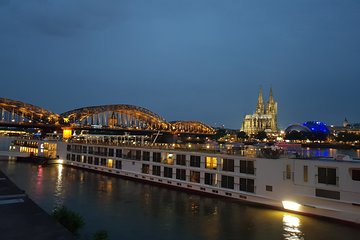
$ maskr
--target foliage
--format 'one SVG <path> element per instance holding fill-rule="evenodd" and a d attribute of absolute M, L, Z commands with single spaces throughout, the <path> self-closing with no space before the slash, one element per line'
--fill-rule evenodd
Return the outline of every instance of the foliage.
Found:
<path fill-rule="evenodd" d="M 237 138 L 242 139 L 248 139 L 249 136 L 245 133 L 247 132 L 241 131 L 237 133 Z"/>
<path fill-rule="evenodd" d="M 92 239 L 97 240 L 106 240 L 110 239 L 108 237 L 108 233 L 104 230 L 100 230 L 96 232 L 95 231 L 94 238 Z"/>
<path fill-rule="evenodd" d="M 259 131 L 255 136 L 255 138 L 261 141 L 267 138 L 267 135 L 265 131 Z"/>
<path fill-rule="evenodd" d="M 65 206 L 60 206 L 62 207 L 55 208 L 52 214 L 52 215 L 55 219 L 72 233 L 76 235 L 77 235 L 79 230 L 85 225 L 85 223 L 82 217 L 82 216 L 75 212 L 66 208 Z"/>

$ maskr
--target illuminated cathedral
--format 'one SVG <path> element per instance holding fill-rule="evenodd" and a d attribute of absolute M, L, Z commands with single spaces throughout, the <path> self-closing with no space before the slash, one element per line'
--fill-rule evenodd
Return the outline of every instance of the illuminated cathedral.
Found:
<path fill-rule="evenodd" d="M 272 88 L 270 88 L 269 98 L 266 104 L 264 102 L 262 88 L 259 94 L 255 113 L 253 114 L 246 115 L 243 121 L 242 126 L 240 130 L 245 132 L 249 135 L 254 135 L 261 131 L 264 131 L 268 133 L 274 133 L 278 131 L 277 124 L 277 102 L 275 102 L 273 95 Z"/>

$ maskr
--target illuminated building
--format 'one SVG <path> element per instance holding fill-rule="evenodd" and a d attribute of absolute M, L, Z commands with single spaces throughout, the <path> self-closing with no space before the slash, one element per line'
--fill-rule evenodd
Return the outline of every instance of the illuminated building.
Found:
<path fill-rule="evenodd" d="M 264 131 L 268 133 L 275 133 L 278 131 L 277 122 L 277 103 L 274 99 L 273 95 L 272 88 L 270 88 L 270 92 L 269 99 L 266 105 L 264 103 L 262 90 L 261 88 L 259 94 L 255 113 L 253 114 L 246 115 L 243 121 L 241 131 L 245 132 L 249 135 L 254 135 L 261 131 Z"/>

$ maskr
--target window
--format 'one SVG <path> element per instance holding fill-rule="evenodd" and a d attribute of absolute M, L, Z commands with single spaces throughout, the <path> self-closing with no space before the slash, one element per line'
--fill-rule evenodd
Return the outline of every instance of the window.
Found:
<path fill-rule="evenodd" d="M 88 152 L 89 154 L 93 154 L 93 147 L 89 147 Z"/>
<path fill-rule="evenodd" d="M 222 170 L 224 171 L 228 171 L 233 172 L 234 170 L 234 159 L 222 159 Z"/>
<path fill-rule="evenodd" d="M 166 152 L 165 157 L 162 162 L 162 163 L 170 165 L 173 165 L 174 163 L 174 157 L 172 153 L 167 153 Z"/>
<path fill-rule="evenodd" d="M 82 153 L 87 153 L 87 146 L 83 146 L 82 149 Z"/>
<path fill-rule="evenodd" d="M 69 156 L 71 156 L 68 152 L 66 155 L 66 160 L 70 160 L 71 157 Z"/>
<path fill-rule="evenodd" d="M 254 185 L 254 179 L 240 178 L 240 191 L 242 191 L 254 193 L 255 188 Z"/>
<path fill-rule="evenodd" d="M 200 172 L 194 171 L 190 171 L 190 182 L 200 183 Z"/>
<path fill-rule="evenodd" d="M 99 159 L 100 158 L 96 157 L 94 159 L 94 165 L 99 165 Z"/>
<path fill-rule="evenodd" d="M 166 167 L 164 167 L 164 177 L 168 178 L 172 178 L 172 168 Z"/>
<path fill-rule="evenodd" d="M 337 191 L 333 191 L 321 189 L 315 189 L 315 194 L 318 198 L 319 197 L 327 198 L 340 200 L 340 192 Z"/>
<path fill-rule="evenodd" d="M 159 152 L 153 152 L 153 162 L 161 162 L 161 153 Z"/>
<path fill-rule="evenodd" d="M 152 174 L 158 176 L 162 175 L 161 174 L 161 170 L 160 166 L 152 166 Z"/>
<path fill-rule="evenodd" d="M 135 160 L 141 160 L 141 150 L 136 150 L 135 153 Z"/>
<path fill-rule="evenodd" d="M 308 167 L 309 166 L 305 165 L 303 167 L 303 173 L 304 175 L 303 176 L 304 182 L 308 182 Z"/>
<path fill-rule="evenodd" d="M 223 188 L 234 189 L 234 177 L 230 176 L 228 176 L 222 175 L 221 182 L 221 187 Z"/>
<path fill-rule="evenodd" d="M 122 149 L 116 149 L 116 156 L 117 158 L 121 158 L 122 156 Z"/>
<path fill-rule="evenodd" d="M 184 169 L 176 169 L 176 179 L 183 180 L 185 181 L 186 179 L 186 170 Z"/>
<path fill-rule="evenodd" d="M 143 151 L 143 153 L 142 160 L 145 161 L 150 161 L 150 152 L 146 151 Z"/>
<path fill-rule="evenodd" d="M 115 164 L 115 168 L 120 169 L 122 168 L 122 162 L 120 160 L 116 160 Z"/>
<path fill-rule="evenodd" d="M 190 166 L 193 167 L 200 167 L 200 156 L 190 156 Z"/>
<path fill-rule="evenodd" d="M 83 163 L 87 163 L 87 156 L 82 156 L 82 161 Z"/>
<path fill-rule="evenodd" d="M 114 149 L 113 148 L 109 148 L 108 152 L 108 156 L 113 157 L 114 155 Z"/>
<path fill-rule="evenodd" d="M 205 178 L 204 180 L 206 185 L 210 185 L 214 186 L 216 184 L 215 179 L 215 174 L 211 173 L 205 173 Z"/>
<path fill-rule="evenodd" d="M 109 168 L 113 168 L 113 161 L 114 163 L 113 159 L 108 159 L 107 162 L 107 167 Z"/>
<path fill-rule="evenodd" d="M 106 166 L 106 159 L 105 158 L 101 158 L 101 163 L 100 161 L 101 166 Z"/>
<path fill-rule="evenodd" d="M 273 188 L 272 186 L 268 185 L 266 185 L 266 191 L 268 191 L 272 192 Z"/>
<path fill-rule="evenodd" d="M 90 156 L 88 158 L 88 164 L 93 164 L 93 158 L 94 157 Z"/>
<path fill-rule="evenodd" d="M 176 163 L 177 165 L 181 165 L 185 166 L 186 164 L 186 155 L 181 154 L 177 154 L 176 157 Z"/>
<path fill-rule="evenodd" d="M 288 164 L 286 166 L 286 179 L 289 180 L 291 179 L 291 166 L 292 165 Z"/>
<path fill-rule="evenodd" d="M 142 164 L 142 173 L 149 174 L 150 170 L 150 168 L 149 164 Z"/>
<path fill-rule="evenodd" d="M 71 145 L 67 145 L 67 151 L 71 151 Z"/>
<path fill-rule="evenodd" d="M 356 181 L 360 181 L 360 169 L 352 169 L 352 175 L 351 173 L 352 179 L 352 180 Z"/>
<path fill-rule="evenodd" d="M 74 161 L 75 161 L 75 154 L 71 154 L 71 160 Z"/>
<path fill-rule="evenodd" d="M 205 160 L 205 167 L 209 169 L 213 169 L 216 170 L 217 168 L 217 158 L 215 157 L 206 157 Z"/>
<path fill-rule="evenodd" d="M 240 173 L 250 174 L 254 175 L 255 170 L 254 165 L 254 161 L 240 160 Z"/>
<path fill-rule="evenodd" d="M 79 162 L 80 162 L 81 156 L 80 155 L 76 155 L 76 161 Z"/>
<path fill-rule="evenodd" d="M 335 185 L 337 184 L 336 169 L 337 168 L 332 168 L 318 167 L 318 183 L 321 183 L 331 185 Z"/>

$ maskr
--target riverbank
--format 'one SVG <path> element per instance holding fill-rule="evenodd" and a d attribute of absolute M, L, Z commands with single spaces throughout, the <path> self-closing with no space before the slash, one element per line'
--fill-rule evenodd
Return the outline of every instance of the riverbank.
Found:
<path fill-rule="evenodd" d="M 1 170 L 0 172 L 0 233 L 1 239 L 10 239 L 15 240 L 19 239 L 36 240 L 49 240 L 47 239 L 60 240 L 75 239 L 71 233 L 58 223 L 48 214 L 30 199 L 23 190 L 19 189 Z"/>

